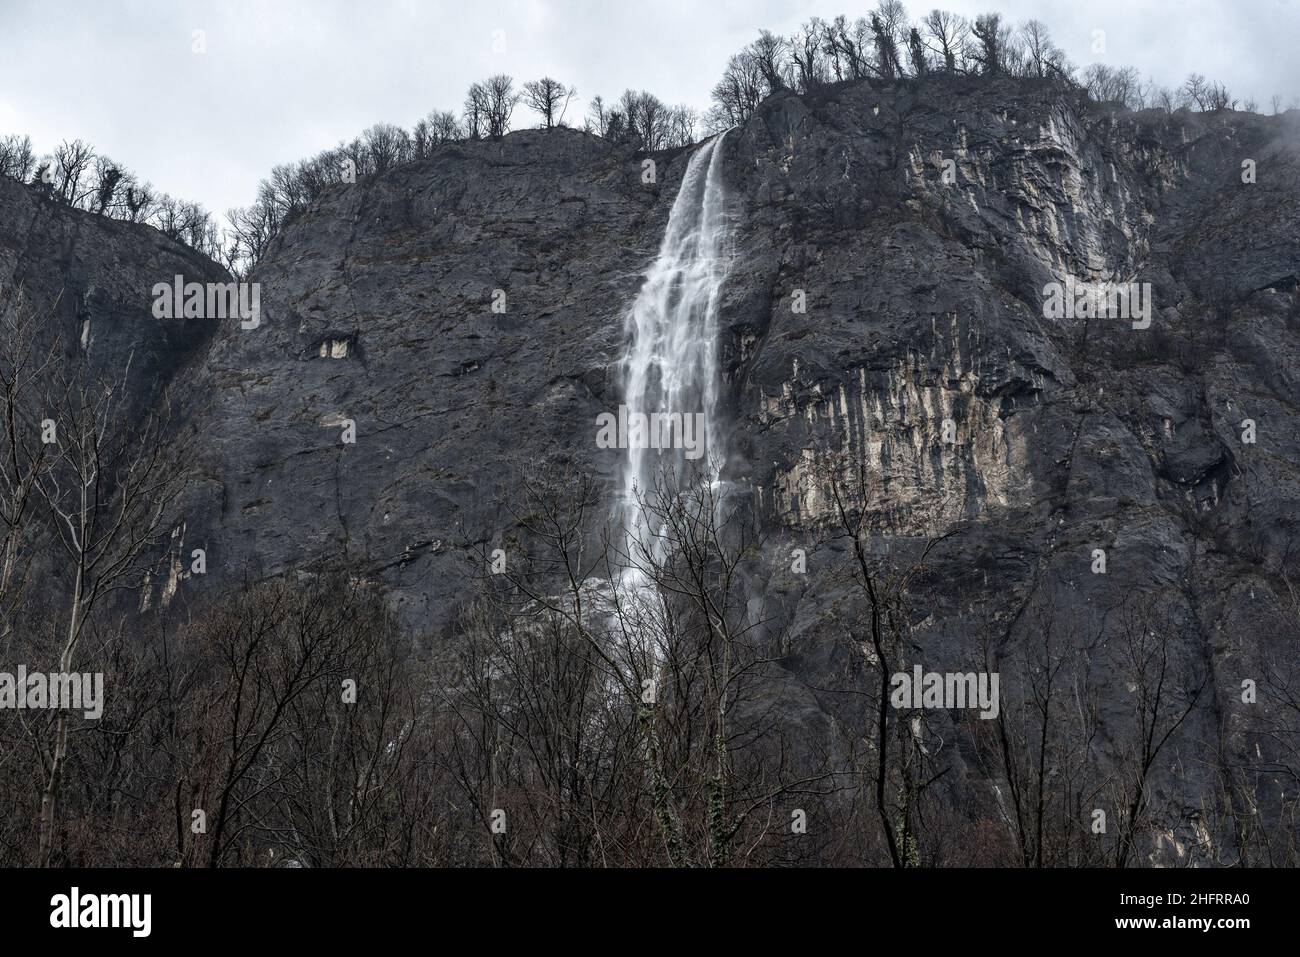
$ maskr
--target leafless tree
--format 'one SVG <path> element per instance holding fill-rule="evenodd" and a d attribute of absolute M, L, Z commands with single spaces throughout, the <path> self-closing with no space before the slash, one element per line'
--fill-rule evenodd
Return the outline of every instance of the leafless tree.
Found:
<path fill-rule="evenodd" d="M 426 159 L 439 147 L 445 144 L 459 140 L 463 134 L 458 118 L 453 112 L 435 110 L 417 123 L 411 134 L 411 154 L 413 159 Z"/>
<path fill-rule="evenodd" d="M 909 60 L 912 68 L 913 76 L 922 77 L 930 72 L 930 66 L 925 47 L 918 29 L 913 27 L 909 29 L 907 43 Z"/>
<path fill-rule="evenodd" d="M 822 52 L 827 58 L 834 80 L 838 82 L 849 77 L 851 71 L 849 51 L 841 37 L 846 28 L 847 20 L 843 15 L 830 22 L 821 22 Z"/>
<path fill-rule="evenodd" d="M 732 866 L 799 855 L 781 803 L 795 798 L 818 807 L 852 786 L 852 774 L 835 768 L 820 754 L 793 755 L 772 709 L 783 678 L 742 597 L 743 568 L 762 547 L 754 528 L 703 487 L 660 476 L 641 501 L 645 537 L 625 537 L 621 528 L 610 528 L 600 485 L 590 477 L 566 475 L 526 481 L 512 512 L 523 535 L 503 575 L 482 575 L 479 601 L 462 627 L 446 707 L 456 720 L 448 767 L 478 822 L 492 860 L 499 863 Z M 495 809 L 515 824 L 494 835 L 487 827 Z"/>
<path fill-rule="evenodd" d="M 1025 64 L 1030 75 L 1042 78 L 1059 74 L 1065 55 L 1052 41 L 1045 25 L 1040 20 L 1030 19 L 1021 24 L 1017 32 L 1025 57 Z"/>
<path fill-rule="evenodd" d="M 1084 71 L 1082 82 L 1090 97 L 1096 101 L 1118 103 L 1131 109 L 1141 109 L 1148 95 L 1142 90 L 1141 76 L 1134 67 L 1112 68 L 1104 64 L 1092 64 Z"/>
<path fill-rule="evenodd" d="M 463 130 L 455 114 L 449 111 L 432 111 L 428 117 L 430 143 L 434 147 L 459 140 L 464 136 Z"/>
<path fill-rule="evenodd" d="M 721 131 L 744 123 L 764 99 L 776 92 L 790 87 L 794 82 L 787 57 L 790 51 L 789 41 L 764 29 L 756 40 L 730 59 L 722 77 L 712 92 L 713 106 L 708 117 L 708 125 L 714 131 Z M 847 63 L 851 53 L 856 51 L 850 39 L 835 32 L 844 19 L 840 17 L 835 24 L 825 26 L 824 42 L 834 46 L 836 54 Z"/>
<path fill-rule="evenodd" d="M 978 16 L 971 28 L 971 34 L 974 42 L 967 46 L 967 57 L 979 65 L 981 71 L 986 77 L 1005 72 L 1005 52 L 1003 48 L 1003 31 L 1000 14 L 993 13 Z"/>
<path fill-rule="evenodd" d="M 1237 101 L 1222 83 L 1214 83 L 1209 85 L 1205 95 L 1205 111 L 1214 112 L 1236 109 Z"/>
<path fill-rule="evenodd" d="M 968 21 L 959 15 L 936 9 L 930 12 L 922 21 L 925 39 L 931 51 L 942 58 L 944 70 L 950 73 L 958 72 L 960 60 L 970 39 L 970 27 Z"/>
<path fill-rule="evenodd" d="M 476 140 L 486 135 L 489 128 L 488 115 L 488 94 L 484 84 L 476 82 L 469 87 L 464 104 L 463 111 L 466 134 L 469 139 Z"/>
<path fill-rule="evenodd" d="M 11 134 L 0 139 L 0 175 L 25 183 L 32 172 L 35 162 L 35 157 L 30 137 Z"/>
<path fill-rule="evenodd" d="M 1192 712 L 1208 680 L 1208 675 L 1197 673 L 1195 664 L 1187 665 L 1188 657 L 1178 653 L 1177 642 L 1186 637 L 1173 610 L 1160 603 L 1142 605 L 1133 599 L 1120 610 L 1119 641 L 1120 665 L 1132 699 L 1132 726 L 1124 736 L 1123 752 L 1110 797 L 1119 817 L 1113 864 L 1122 869 L 1134 858 L 1143 829 L 1156 817 L 1151 806 L 1152 776 L 1156 762 Z"/>
<path fill-rule="evenodd" d="M 789 41 L 789 47 L 795 70 L 796 81 L 800 91 L 805 92 L 815 89 L 828 81 L 827 65 L 822 46 L 823 21 L 815 17 L 805 23 Z"/>
<path fill-rule="evenodd" d="M 894 674 L 906 670 L 905 660 L 908 650 L 911 593 L 914 583 L 925 574 L 932 552 L 955 532 L 937 531 L 916 542 L 900 541 L 874 553 L 871 546 L 872 514 L 869 504 L 873 479 L 864 460 L 821 447 L 815 451 L 815 478 L 831 502 L 831 518 L 827 533 L 830 541 L 848 546 L 850 554 L 847 575 L 865 602 L 865 621 L 846 625 L 851 641 L 860 648 L 874 671 L 874 688 L 867 691 L 873 727 L 869 732 L 875 757 L 870 784 L 871 804 L 892 866 L 902 868 L 921 864 L 919 845 L 923 803 L 933 785 L 947 773 L 947 766 L 936 771 L 924 745 L 925 716 L 894 710 L 889 689 Z"/>
<path fill-rule="evenodd" d="M 626 90 L 621 98 L 618 105 L 630 135 L 639 139 L 644 150 L 653 151 L 663 148 L 668 130 L 669 116 L 669 108 L 657 97 L 646 91 Z"/>
<path fill-rule="evenodd" d="M 406 160 L 410 154 L 410 139 L 405 130 L 393 124 L 387 123 L 375 123 L 363 132 L 363 138 L 374 173 L 382 173 Z"/>
<path fill-rule="evenodd" d="M 877 6 L 871 17 L 871 30 L 874 37 L 877 54 L 877 67 L 882 76 L 888 74 L 901 77 L 904 73 L 902 51 L 908 44 L 909 23 L 907 11 L 901 0 L 878 0 Z M 889 62 L 885 63 L 885 54 L 882 49 L 887 52 Z"/>
<path fill-rule="evenodd" d="M 695 142 L 696 136 L 696 126 L 699 120 L 699 116 L 695 110 L 685 105 L 678 105 L 669 109 L 664 140 L 665 148 L 673 149 L 683 147 Z"/>
<path fill-rule="evenodd" d="M 607 136 L 608 130 L 609 112 L 606 107 L 605 102 L 602 96 L 596 95 L 590 101 L 584 128 L 588 132 L 603 138 Z"/>
<path fill-rule="evenodd" d="M 769 93 L 788 88 L 791 84 L 788 61 L 789 45 L 786 39 L 767 30 L 761 30 L 758 39 L 748 46 L 749 54 L 765 83 Z"/>
<path fill-rule="evenodd" d="M 576 92 L 551 77 L 544 77 L 540 80 L 528 82 L 524 86 L 523 98 L 526 104 L 542 116 L 546 130 L 563 123 L 563 117 L 569 101 Z"/>
<path fill-rule="evenodd" d="M 54 543 L 67 574 L 61 645 L 54 653 L 61 673 L 74 671 L 80 642 L 98 609 L 115 594 L 138 584 L 143 564 L 163 533 L 168 512 L 184 483 L 184 450 L 164 442 L 165 414 L 150 412 L 137 422 L 128 411 L 129 362 L 115 381 L 98 381 L 82 363 L 54 372 L 44 393 L 44 428 L 52 426 L 51 465 L 42 471 L 34 485 L 54 534 Z M 54 840 L 58 797 L 69 746 L 69 712 L 59 710 L 47 759 L 39 822 L 39 863 L 49 864 Z M 166 397 L 157 406 L 166 412 Z"/>
<path fill-rule="evenodd" d="M 193 809 L 205 811 L 207 830 L 194 836 L 181 829 L 180 860 L 210 866 L 290 861 L 309 866 L 335 866 L 347 863 L 428 863 L 402 851 L 419 799 L 410 791 L 418 771 L 411 760 L 422 739 L 420 708 L 410 673 L 395 656 L 397 632 L 381 596 L 343 578 L 330 576 L 312 581 L 279 580 L 261 585 L 209 610 L 186 629 L 183 639 L 209 664 L 185 714 L 187 725 L 176 742 L 184 792 L 176 805 L 177 818 L 188 823 Z"/>
<path fill-rule="evenodd" d="M 891 24 L 882 18 L 879 13 L 872 13 L 870 22 L 876 53 L 876 69 L 880 77 L 886 80 L 891 80 L 903 75 L 903 70 L 897 40 Z"/>
<path fill-rule="evenodd" d="M 515 90 L 513 80 L 509 75 L 497 74 L 488 78 L 481 87 L 483 95 L 483 118 L 486 124 L 486 132 L 489 137 L 496 139 L 503 137 L 509 130 L 511 117 L 520 97 L 520 93 Z"/>
<path fill-rule="evenodd" d="M 53 185 L 54 194 L 69 205 L 80 205 L 89 194 L 86 181 L 96 154 L 92 146 L 79 139 L 69 142 L 65 140 L 54 150 L 55 179 Z"/>
<path fill-rule="evenodd" d="M 228 250 L 234 266 L 231 271 L 239 275 L 244 275 L 259 262 L 278 229 L 279 225 L 271 206 L 265 203 L 258 203 L 246 208 L 234 209 L 227 212 L 228 232 Z"/>
<path fill-rule="evenodd" d="M 711 122 L 714 129 L 724 129 L 743 124 L 759 106 L 766 94 L 767 84 L 757 60 L 742 53 L 730 57 L 722 77 L 712 90 L 713 104 Z"/>
<path fill-rule="evenodd" d="M 1208 109 L 1209 84 L 1203 75 L 1196 73 L 1191 73 L 1183 84 L 1181 91 L 1195 108 L 1200 111 Z"/>
<path fill-rule="evenodd" d="M 94 191 L 92 210 L 102 215 L 112 215 L 118 207 L 119 190 L 123 187 L 124 171 L 108 158 L 103 156 L 96 156 L 93 175 Z"/>
<path fill-rule="evenodd" d="M 985 670 L 1000 673 L 1004 690 L 998 715 L 993 721 L 976 723 L 976 750 L 987 775 L 1005 785 L 1005 799 L 999 794 L 998 809 L 1013 838 L 1019 864 L 1025 867 L 1096 866 L 1103 862 L 1100 846 L 1088 829 L 1091 812 L 1108 779 L 1093 757 L 1100 726 L 1098 696 L 1088 666 L 1099 645 L 1100 635 L 1082 631 L 1070 614 L 1057 608 L 1051 583 L 1002 616 L 986 613 L 980 616 L 980 650 Z"/>

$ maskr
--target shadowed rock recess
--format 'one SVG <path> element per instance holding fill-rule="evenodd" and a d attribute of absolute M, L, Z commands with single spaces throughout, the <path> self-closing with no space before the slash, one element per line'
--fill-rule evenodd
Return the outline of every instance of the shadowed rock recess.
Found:
<path fill-rule="evenodd" d="M 877 542 L 939 539 L 909 604 L 908 658 L 938 672 L 1000 670 L 1004 709 L 1034 709 L 1034 662 L 1049 618 L 1084 663 L 1071 688 L 1088 750 L 1119 769 L 1142 732 L 1125 667 L 1136 610 L 1166 629 L 1171 684 L 1201 689 L 1148 775 L 1153 834 L 1141 847 L 1149 863 L 1229 862 L 1242 827 L 1223 818 L 1227 783 L 1249 766 L 1256 813 L 1290 828 L 1295 778 L 1267 773 L 1283 715 L 1274 699 L 1243 703 L 1243 685 L 1296 657 L 1300 607 L 1291 589 L 1300 574 L 1300 119 L 1246 114 L 1134 113 L 1097 105 L 1035 81 L 936 79 L 914 86 L 838 85 L 809 95 L 777 94 L 720 144 L 733 247 L 719 315 L 728 479 L 771 537 L 749 573 L 750 617 L 780 639 L 785 682 L 773 707 L 807 750 L 860 736 L 871 719 L 851 690 L 871 683 L 869 656 L 844 639 L 862 596 L 842 574 L 849 548 L 826 533 L 836 516 L 814 449 L 832 449 L 865 466 Z M 432 647 L 469 594 L 469 570 L 484 550 L 512 540 L 508 508 L 523 473 L 554 465 L 594 472 L 614 491 L 625 453 L 595 447 L 596 416 L 619 406 L 625 313 L 657 248 L 691 150 L 657 155 L 657 183 L 642 183 L 642 153 L 564 128 L 447 146 L 432 158 L 333 189 L 286 225 L 250 280 L 261 283 L 262 325 L 152 320 L 146 293 L 159 278 L 222 279 L 222 269 L 146 229 L 49 209 L 22 187 L 2 182 L 0 276 L 63 295 L 59 320 L 80 337 L 81 312 L 95 313 L 91 351 L 112 366 L 134 344 L 178 387 L 198 455 L 175 554 L 207 548 L 208 590 L 298 570 L 342 569 L 385 585 L 402 621 Z M 954 807 L 1009 804 L 977 744 L 992 726 L 960 711 L 934 711 L 920 735 L 950 770 L 932 787 Z M 1150 283 L 1150 328 L 1116 318 L 1045 319 L 1043 287 L 1064 280 Z M 808 549 L 806 575 L 790 568 L 794 548 Z M 339 442 L 342 420 L 355 421 L 357 444 Z M 1257 182 L 1242 183 L 1243 160 L 1255 161 Z M 506 312 L 492 312 L 493 290 L 505 291 Z"/>

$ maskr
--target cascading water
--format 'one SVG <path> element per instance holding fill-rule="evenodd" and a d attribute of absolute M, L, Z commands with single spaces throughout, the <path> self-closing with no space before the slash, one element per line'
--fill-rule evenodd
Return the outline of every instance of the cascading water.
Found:
<path fill-rule="evenodd" d="M 650 535 L 639 499 L 655 494 L 656 476 L 671 475 L 678 481 L 716 482 L 725 456 L 719 426 L 718 312 L 720 290 L 728 268 L 725 198 L 721 180 L 721 145 L 725 132 L 699 148 L 690 159 L 674 202 L 658 255 L 627 315 L 628 351 L 623 361 L 624 401 L 630 421 L 636 415 L 681 416 L 671 421 L 699 423 L 703 449 L 646 447 L 646 442 L 628 441 L 617 512 L 632 551 Z"/>

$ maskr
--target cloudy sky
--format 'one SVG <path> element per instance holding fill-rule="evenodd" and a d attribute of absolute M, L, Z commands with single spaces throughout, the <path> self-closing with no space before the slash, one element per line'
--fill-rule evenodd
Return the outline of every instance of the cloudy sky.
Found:
<path fill-rule="evenodd" d="M 257 182 L 276 163 L 303 158 L 382 119 L 409 127 L 432 108 L 458 109 L 469 82 L 502 71 L 524 81 L 547 74 L 577 86 L 579 98 L 569 117 L 581 117 L 592 94 L 615 97 L 626 87 L 650 90 L 668 102 L 707 108 L 709 91 L 729 57 L 762 27 L 788 34 L 810 16 L 862 15 L 875 0 L 658 0 L 229 0 L 205 3 L 182 0 L 0 0 L 0 133 L 26 133 L 43 153 L 61 139 L 80 137 L 168 192 L 220 211 L 252 201 Z M 1173 88 L 1192 70 L 1226 83 L 1235 96 L 1267 105 L 1275 93 L 1288 102 L 1300 96 L 1300 0 L 909 0 L 914 17 L 937 5 L 969 16 L 995 9 L 1014 22 L 1033 16 L 1043 21 L 1073 62 L 1133 65 Z M 1096 30 L 1105 31 L 1105 55 L 1091 53 Z M 205 32 L 206 52 L 194 52 L 196 29 Z M 522 108 L 515 125 L 535 122 Z"/>

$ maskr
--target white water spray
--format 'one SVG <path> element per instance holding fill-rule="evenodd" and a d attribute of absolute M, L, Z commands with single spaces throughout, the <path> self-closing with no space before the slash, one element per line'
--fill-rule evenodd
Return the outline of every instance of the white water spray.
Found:
<path fill-rule="evenodd" d="M 626 317 L 629 345 L 623 364 L 624 398 L 629 414 L 701 416 L 705 457 L 694 464 L 682 448 L 659 450 L 629 440 L 617 513 L 632 543 L 646 541 L 645 519 L 637 499 L 654 493 L 656 475 L 670 469 L 679 483 L 689 477 L 693 468 L 704 469 L 697 479 L 716 484 L 725 455 L 718 422 L 720 372 L 718 367 L 719 295 L 728 267 L 725 198 L 721 180 L 721 135 L 699 148 L 691 157 L 674 202 L 658 255 Z"/>

